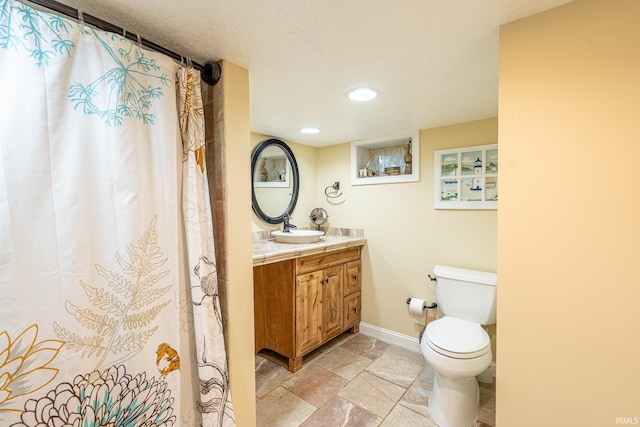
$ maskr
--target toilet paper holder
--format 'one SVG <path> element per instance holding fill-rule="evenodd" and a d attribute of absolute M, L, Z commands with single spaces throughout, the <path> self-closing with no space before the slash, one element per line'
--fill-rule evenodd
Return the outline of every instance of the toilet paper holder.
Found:
<path fill-rule="evenodd" d="M 432 309 L 437 308 L 437 303 L 435 302 L 431 303 L 433 304 L 427 305 L 426 304 L 422 307 L 424 307 L 424 309 Z M 406 303 L 406 304 L 410 304 L 411 300 L 411 298 L 407 298 Z"/>

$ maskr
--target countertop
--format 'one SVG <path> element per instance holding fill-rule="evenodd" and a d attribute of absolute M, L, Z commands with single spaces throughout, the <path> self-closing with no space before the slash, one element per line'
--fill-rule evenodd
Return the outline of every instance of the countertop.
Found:
<path fill-rule="evenodd" d="M 325 230 L 325 235 L 321 237 L 319 241 L 313 243 L 301 244 L 297 244 L 281 243 L 274 240 L 269 231 L 253 232 L 253 266 L 262 265 L 319 253 L 333 251 L 356 246 L 363 246 L 366 242 L 364 235 L 364 230 L 360 229 L 346 228 L 332 228 Z"/>

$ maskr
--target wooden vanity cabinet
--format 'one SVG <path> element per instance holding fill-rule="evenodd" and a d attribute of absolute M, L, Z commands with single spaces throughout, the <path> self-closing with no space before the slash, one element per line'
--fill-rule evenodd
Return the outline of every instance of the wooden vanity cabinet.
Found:
<path fill-rule="evenodd" d="M 268 349 L 275 351 L 288 359 L 288 367 L 291 372 L 297 371 L 302 365 L 303 356 L 347 329 L 357 332 L 360 320 L 360 296 L 361 247 L 342 249 L 254 267 L 255 350 Z"/>

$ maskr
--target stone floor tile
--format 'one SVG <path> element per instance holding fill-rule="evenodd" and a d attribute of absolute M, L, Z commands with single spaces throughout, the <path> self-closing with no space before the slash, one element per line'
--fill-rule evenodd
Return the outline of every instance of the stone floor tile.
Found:
<path fill-rule="evenodd" d="M 320 407 L 342 390 L 347 383 L 347 380 L 319 366 L 311 365 L 299 373 L 295 375 L 283 384 L 285 388 L 317 407 Z"/>
<path fill-rule="evenodd" d="M 293 375 L 286 368 L 259 355 L 256 356 L 257 425 L 273 427 L 302 425 L 306 427 L 362 426 L 391 425 L 405 426 L 418 425 L 430 427 L 435 425 L 428 411 L 435 373 L 425 361 L 421 353 L 386 343 L 365 335 L 347 333 L 319 348 L 305 357 L 302 368 Z M 474 427 L 495 427 L 495 383 L 491 384 L 480 384 L 480 412 Z M 413 373 L 407 374 L 406 369 L 397 367 L 413 365 L 423 367 L 410 385 L 406 386 Z M 400 385 L 389 382 L 395 379 Z"/>
<path fill-rule="evenodd" d="M 257 401 L 256 406 L 256 413 L 257 427 L 272 427 L 276 426 L 281 427 L 296 427 L 313 414 L 318 409 L 316 407 L 282 387 L 278 387 Z"/>
<path fill-rule="evenodd" d="M 371 363 L 370 359 L 358 355 L 348 350 L 338 347 L 317 360 L 316 365 L 324 368 L 348 380 L 352 380 L 354 378 Z"/>
<path fill-rule="evenodd" d="M 334 338 L 329 342 L 319 347 L 316 351 L 323 353 L 329 353 L 335 349 L 340 347 L 346 343 L 351 341 L 354 338 L 359 336 L 361 334 L 353 334 L 349 332 L 346 332 Z"/>
<path fill-rule="evenodd" d="M 360 407 L 345 399 L 338 397 L 334 397 L 306 420 L 300 427 L 327 427 L 334 426 L 357 427 L 375 427 L 379 425 L 382 419 L 370 412 Z"/>
<path fill-rule="evenodd" d="M 283 367 L 260 356 L 256 356 L 255 380 L 256 384 L 256 398 L 259 399 L 273 390 L 285 381 L 292 377 L 294 375 Z"/>
<path fill-rule="evenodd" d="M 424 364 L 416 364 L 398 355 L 390 353 L 384 353 L 366 368 L 366 371 L 379 377 L 405 387 L 409 387 L 424 369 Z"/>
<path fill-rule="evenodd" d="M 495 380 L 493 384 L 486 384 L 480 383 L 480 411 L 478 417 L 478 421 L 487 426 L 494 426 L 495 422 L 495 407 L 496 403 L 495 398 Z"/>
<path fill-rule="evenodd" d="M 364 357 L 374 360 L 381 356 L 391 345 L 389 344 L 366 335 L 358 334 L 352 339 L 342 345 L 342 347 Z"/>
<path fill-rule="evenodd" d="M 413 385 L 420 387 L 427 390 L 432 390 L 435 376 L 435 372 L 431 366 L 427 364 L 422 371 L 415 380 Z"/>
<path fill-rule="evenodd" d="M 426 366 L 427 364 L 422 353 L 418 351 L 414 351 L 401 347 L 393 345 L 388 348 L 384 353 L 390 354 L 394 354 L 403 358 L 412 363 L 419 365 Z"/>
<path fill-rule="evenodd" d="M 407 391 L 402 397 L 399 402 L 399 404 L 420 414 L 425 415 L 429 415 L 429 411 L 428 407 L 432 392 L 431 390 L 427 390 L 416 386 L 411 386 Z"/>
<path fill-rule="evenodd" d="M 344 398 L 382 418 L 384 418 L 398 401 L 405 392 L 406 388 L 393 383 L 366 372 L 362 372 L 341 391 L 338 396 Z"/>
<path fill-rule="evenodd" d="M 400 426 L 405 427 L 438 427 L 438 425 L 432 420 L 430 416 L 424 416 L 400 405 L 396 405 L 380 426 L 383 427 L 396 427 Z"/>
<path fill-rule="evenodd" d="M 402 397 L 399 403 L 408 408 L 423 415 L 429 415 L 428 407 L 430 398 L 432 393 L 433 383 L 435 373 L 431 367 L 427 365 Z"/>

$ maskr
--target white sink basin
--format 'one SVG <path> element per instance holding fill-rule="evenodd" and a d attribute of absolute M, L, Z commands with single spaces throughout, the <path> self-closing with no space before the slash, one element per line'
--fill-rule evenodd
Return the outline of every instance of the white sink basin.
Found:
<path fill-rule="evenodd" d="M 289 232 L 277 231 L 270 232 L 274 236 L 277 241 L 283 243 L 312 243 L 318 241 L 323 234 L 324 236 L 324 231 L 312 230 L 290 230 Z"/>

